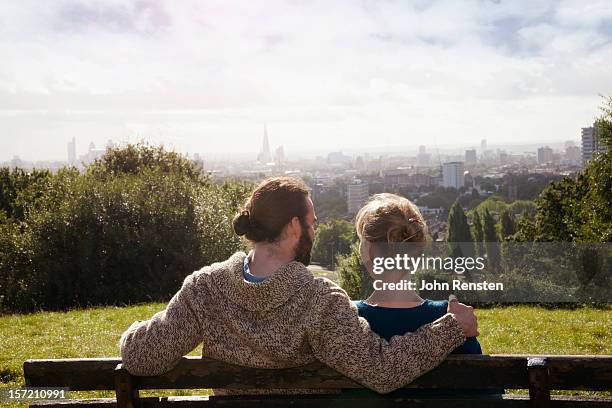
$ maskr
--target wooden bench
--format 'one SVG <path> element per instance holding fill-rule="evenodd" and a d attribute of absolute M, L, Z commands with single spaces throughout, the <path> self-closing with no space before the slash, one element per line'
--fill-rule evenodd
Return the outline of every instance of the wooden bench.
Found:
<path fill-rule="evenodd" d="M 276 407 L 321 407 L 325 406 L 344 407 L 396 407 L 400 406 L 443 407 L 612 407 L 612 397 L 550 395 L 550 390 L 612 390 L 612 356 L 543 356 L 499 355 L 491 356 L 453 355 L 435 369 L 410 384 L 405 388 L 426 389 L 455 389 L 458 393 L 466 389 L 529 389 L 529 395 L 507 394 L 496 396 L 398 397 L 374 394 L 370 396 L 326 395 L 182 397 L 139 397 L 139 390 L 223 388 L 234 389 L 351 389 L 363 387 L 326 366 L 316 362 L 302 367 L 277 370 L 242 367 L 206 358 L 184 357 L 172 371 L 156 377 L 134 377 L 123 369 L 118 358 L 93 359 L 29 360 L 24 363 L 24 373 L 27 387 L 67 387 L 72 391 L 99 390 L 114 390 L 117 398 L 89 399 L 71 399 L 63 401 L 38 401 L 30 406 L 61 407 L 162 407 L 170 406 L 247 407 L 263 406 Z"/>

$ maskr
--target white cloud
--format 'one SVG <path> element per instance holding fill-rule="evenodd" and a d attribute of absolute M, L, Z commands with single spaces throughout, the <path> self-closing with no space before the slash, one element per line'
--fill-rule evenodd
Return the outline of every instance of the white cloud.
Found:
<path fill-rule="evenodd" d="M 579 3 L 543 1 L 442 1 L 411 3 L 400 1 L 361 4 L 353 1 L 229 1 L 111 0 L 100 2 L 62 0 L 51 2 L 25 1 L 0 4 L 0 116 L 1 160 L 14 154 L 33 155 L 32 145 L 41 145 L 40 153 L 64 157 L 64 141 L 73 136 L 103 141 L 131 134 L 161 131 L 190 151 L 227 147 L 256 131 L 259 137 L 261 123 L 271 121 L 288 150 L 302 148 L 309 143 L 326 147 L 370 146 L 385 139 L 391 144 L 406 143 L 406 134 L 425 134 L 441 143 L 462 138 L 468 143 L 479 139 L 484 128 L 489 138 L 501 141 L 518 140 L 576 138 L 580 128 L 590 122 L 599 102 L 598 93 L 612 94 L 612 51 L 610 35 L 599 27 L 610 15 L 608 2 Z M 562 126 L 549 124 L 563 112 Z M 15 136 L 31 142 L 18 145 Z"/>

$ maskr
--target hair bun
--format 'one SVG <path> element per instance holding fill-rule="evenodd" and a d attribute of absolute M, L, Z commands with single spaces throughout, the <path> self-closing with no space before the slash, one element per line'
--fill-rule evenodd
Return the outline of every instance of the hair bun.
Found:
<path fill-rule="evenodd" d="M 236 234 L 240 236 L 247 234 L 249 232 L 251 225 L 250 215 L 249 211 L 244 210 L 239 214 L 234 217 L 233 224 L 233 228 Z"/>

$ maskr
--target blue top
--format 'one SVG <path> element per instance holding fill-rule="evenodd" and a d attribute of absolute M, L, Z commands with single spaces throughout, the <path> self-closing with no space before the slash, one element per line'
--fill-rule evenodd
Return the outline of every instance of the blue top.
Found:
<path fill-rule="evenodd" d="M 359 315 L 367 320 L 372 331 L 388 341 L 394 336 L 416 331 L 419 327 L 432 322 L 443 316 L 447 313 L 448 301 L 434 301 L 426 299 L 423 304 L 412 308 L 390 308 L 369 305 L 362 300 L 352 302 L 357 306 Z M 505 390 L 494 390 L 478 389 L 462 390 L 440 389 L 398 389 L 390 395 L 405 396 L 476 395 L 481 395 L 485 394 L 491 397 L 499 396 Z M 476 337 L 469 337 L 465 343 L 454 350 L 451 354 L 482 354 L 482 349 Z M 348 394 L 354 396 L 371 394 L 375 392 L 364 389 L 343 390 L 343 394 Z"/>
<path fill-rule="evenodd" d="M 368 321 L 372 330 L 380 336 L 388 341 L 394 336 L 416 331 L 419 327 L 432 322 L 444 316 L 447 312 L 448 301 L 434 301 L 426 299 L 422 305 L 410 308 L 389 308 L 369 305 L 362 300 L 352 302 L 357 306 L 359 315 Z M 454 350 L 451 354 L 482 354 L 482 349 L 476 337 L 469 337 L 465 343 Z"/>
<path fill-rule="evenodd" d="M 252 283 L 259 283 L 263 282 L 267 278 L 263 277 L 259 277 L 254 275 L 250 273 L 249 262 L 249 258 L 250 254 L 245 257 L 243 267 L 243 277 L 245 281 Z"/>

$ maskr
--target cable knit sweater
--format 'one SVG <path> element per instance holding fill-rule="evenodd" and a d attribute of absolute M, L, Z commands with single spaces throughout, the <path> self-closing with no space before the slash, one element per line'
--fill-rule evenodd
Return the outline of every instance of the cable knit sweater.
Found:
<path fill-rule="evenodd" d="M 203 343 L 203 354 L 208 357 L 245 366 L 265 368 L 283 368 L 304 365 L 317 359 L 365 386 L 381 393 L 390 392 L 405 385 L 436 366 L 453 350 L 465 342 L 465 336 L 455 319 L 449 315 L 403 336 L 395 336 L 388 342 L 371 331 L 367 322 L 358 316 L 357 309 L 344 291 L 330 280 L 323 278 L 315 278 L 305 266 L 297 262 L 289 263 L 278 270 L 263 283 L 254 284 L 244 280 L 242 271 L 245 254 L 238 252 L 225 261 L 208 266 L 186 277 L 181 288 L 170 301 L 165 310 L 154 315 L 150 320 L 134 322 L 121 337 L 120 344 L 123 365 L 132 374 L 142 376 L 158 375 L 172 369 L 181 357 Z"/>

